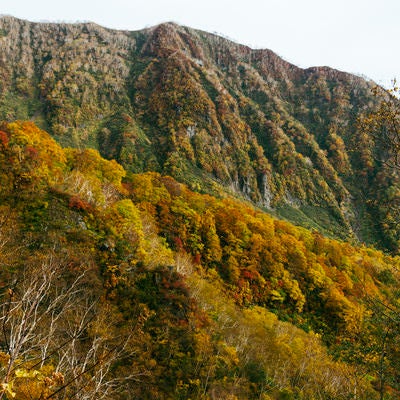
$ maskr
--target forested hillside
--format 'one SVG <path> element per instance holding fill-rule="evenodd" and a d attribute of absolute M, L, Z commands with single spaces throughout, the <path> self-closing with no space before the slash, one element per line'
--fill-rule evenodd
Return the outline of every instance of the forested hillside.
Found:
<path fill-rule="evenodd" d="M 399 397 L 399 258 L 362 246 L 355 247 L 274 218 L 250 205 L 227 195 L 218 198 L 194 192 L 171 177 L 154 172 L 131 173 L 114 161 L 105 160 L 93 149 L 62 148 L 46 133 L 30 122 L 13 122 L 0 125 L 0 291 L 1 295 L 0 374 L 3 399 L 332 399 L 395 399 Z"/>
<path fill-rule="evenodd" d="M 169 23 L 135 32 L 109 30 L 91 23 L 77 24 L 32 23 L 9 17 L 0 17 L 0 118 L 6 120 L 32 120 L 63 145 L 97 149 L 106 159 L 116 159 L 127 171 L 135 173 L 153 171 L 172 176 L 195 191 L 220 196 L 227 191 L 290 221 L 334 237 L 372 244 L 393 252 L 398 252 L 398 230 L 393 229 L 393 204 L 398 204 L 398 177 L 387 165 L 386 154 L 372 136 L 360 128 L 360 120 L 377 106 L 381 98 L 370 91 L 375 85 L 359 77 L 324 67 L 301 69 L 285 61 L 269 50 L 254 50 L 214 35 Z"/>

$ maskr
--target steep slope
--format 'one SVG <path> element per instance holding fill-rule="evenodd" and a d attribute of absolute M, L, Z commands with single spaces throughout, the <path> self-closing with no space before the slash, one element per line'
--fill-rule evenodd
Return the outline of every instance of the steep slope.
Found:
<path fill-rule="evenodd" d="M 38 24 L 3 16 L 0 20 L 0 73 L 2 78 L 0 92 L 0 117 L 4 119 L 32 119 L 45 128 L 63 145 L 98 148 L 105 157 L 117 159 L 128 170 L 134 172 L 152 170 L 170 174 L 194 189 L 217 194 L 228 190 L 293 221 L 336 236 L 359 239 L 397 249 L 396 234 L 389 243 L 383 223 L 374 206 L 377 191 L 375 175 L 389 175 L 384 167 L 375 163 L 369 138 L 357 130 L 356 119 L 364 111 L 373 106 L 374 99 L 370 92 L 372 84 L 358 77 L 324 67 L 304 70 L 286 62 L 269 50 L 254 50 L 214 35 L 169 23 L 136 32 L 112 31 L 93 24 Z"/>
<path fill-rule="evenodd" d="M 170 177 L 151 172 L 128 176 L 118 163 L 103 159 L 96 150 L 63 149 L 45 132 L 28 122 L 0 124 L 0 318 L 2 322 L 0 341 L 0 384 L 3 397 L 25 400 L 106 398 L 111 399 L 185 399 L 210 400 L 281 399 L 372 400 L 380 398 L 394 399 L 399 397 L 399 371 L 398 292 L 400 259 L 369 248 L 352 246 L 276 219 L 238 200 L 217 198 L 193 192 Z"/>

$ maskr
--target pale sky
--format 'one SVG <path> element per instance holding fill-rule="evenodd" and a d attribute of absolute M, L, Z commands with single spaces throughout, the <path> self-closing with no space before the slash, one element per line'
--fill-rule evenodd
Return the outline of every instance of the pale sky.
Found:
<path fill-rule="evenodd" d="M 70 22 L 83 21 L 91 21 L 110 28 L 119 29 L 137 30 L 164 22 L 169 21 L 220 34 L 237 42 L 256 48 L 269 48 L 289 62 L 304 68 L 312 66 L 328 66 L 367 77 L 381 84 L 389 86 L 392 79 L 396 77 L 400 80 L 400 50 L 398 45 L 400 37 L 400 0 L 239 0 L 62 0 L 0 0 L 0 13 L 34 21 Z"/>

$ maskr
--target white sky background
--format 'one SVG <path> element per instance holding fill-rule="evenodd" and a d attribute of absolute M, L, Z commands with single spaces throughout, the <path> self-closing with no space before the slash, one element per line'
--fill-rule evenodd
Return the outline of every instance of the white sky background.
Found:
<path fill-rule="evenodd" d="M 367 77 L 389 87 L 392 79 L 396 77 L 400 80 L 400 0 L 143 0 L 0 0 L 0 14 L 6 14 L 33 21 L 71 22 L 82 21 L 92 21 L 107 27 L 117 29 L 137 30 L 163 22 L 170 21 L 211 32 L 218 33 L 235 41 L 256 48 L 269 48 L 288 61 L 301 67 L 320 66 L 328 66 Z"/>

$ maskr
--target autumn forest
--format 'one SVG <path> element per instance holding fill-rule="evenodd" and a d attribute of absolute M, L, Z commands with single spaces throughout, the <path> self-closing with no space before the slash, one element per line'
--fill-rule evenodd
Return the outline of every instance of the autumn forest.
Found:
<path fill-rule="evenodd" d="M 387 91 L 364 79 L 325 67 L 303 70 L 283 60 L 269 50 L 253 50 L 214 35 L 169 23 L 135 32 L 112 31 L 93 24 L 39 24 L 1 16 L 0 31 L 0 400 L 90 399 L 297 400 L 327 399 L 392 400 L 400 397 L 400 316 L 399 157 L 400 107 L 397 88 Z"/>

